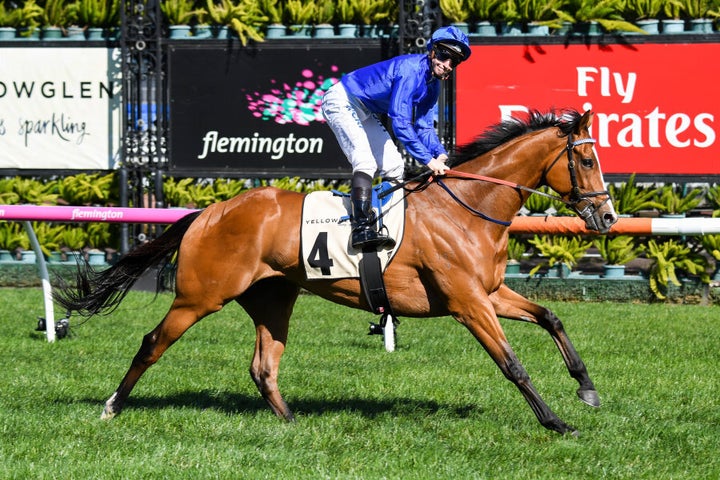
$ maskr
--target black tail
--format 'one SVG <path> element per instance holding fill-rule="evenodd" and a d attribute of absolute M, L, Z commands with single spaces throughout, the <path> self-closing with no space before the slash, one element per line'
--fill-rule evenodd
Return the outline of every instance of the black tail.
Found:
<path fill-rule="evenodd" d="M 87 265 L 78 266 L 77 283 L 74 288 L 62 285 L 60 289 L 53 292 L 53 299 L 66 310 L 76 312 L 82 316 L 90 316 L 100 313 L 110 313 L 118 307 L 133 285 L 147 269 L 158 264 L 178 249 L 184 235 L 191 224 L 201 212 L 197 211 L 189 214 L 179 220 L 171 226 L 158 238 L 150 242 L 143 244 L 124 255 L 114 266 L 102 271 L 96 271 Z"/>

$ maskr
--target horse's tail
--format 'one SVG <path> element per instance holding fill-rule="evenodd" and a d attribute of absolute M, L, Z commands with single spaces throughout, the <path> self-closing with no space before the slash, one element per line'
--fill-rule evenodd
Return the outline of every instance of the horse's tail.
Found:
<path fill-rule="evenodd" d="M 140 245 L 123 256 L 116 264 L 109 268 L 101 271 L 95 271 L 86 264 L 78 267 L 76 284 L 74 288 L 62 285 L 60 289 L 53 292 L 53 299 L 68 311 L 76 312 L 83 316 L 90 316 L 101 313 L 110 313 L 118 307 L 133 285 L 147 269 L 158 264 L 178 249 L 187 230 L 201 212 L 197 211 L 186 215 L 169 227 L 163 234 L 153 241 Z"/>

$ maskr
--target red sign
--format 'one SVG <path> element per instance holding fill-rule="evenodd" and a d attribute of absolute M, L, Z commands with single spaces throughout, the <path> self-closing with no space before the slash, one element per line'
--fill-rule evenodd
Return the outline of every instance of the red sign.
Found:
<path fill-rule="evenodd" d="M 596 113 L 592 129 L 604 172 L 612 174 L 657 174 L 720 175 L 720 119 L 720 96 L 717 92 L 717 80 L 720 76 L 720 43 L 633 44 L 473 45 L 471 59 L 459 68 L 456 80 L 457 144 L 466 143 L 488 126 L 506 117 L 530 109 L 546 111 L 552 108 L 573 108 L 580 111 L 591 110 Z"/>

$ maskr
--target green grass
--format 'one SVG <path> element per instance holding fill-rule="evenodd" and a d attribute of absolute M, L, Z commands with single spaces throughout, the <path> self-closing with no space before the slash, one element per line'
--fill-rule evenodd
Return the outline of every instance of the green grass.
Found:
<path fill-rule="evenodd" d="M 301 296 L 291 323 L 290 339 L 280 372 L 280 388 L 298 418 L 292 425 L 276 419 L 260 398 L 247 372 L 255 337 L 251 322 L 236 304 L 193 327 L 139 382 L 121 415 L 110 422 L 99 419 L 103 404 L 122 378 L 145 333 L 158 324 L 172 297 L 133 292 L 112 316 L 71 320 L 72 336 L 50 344 L 34 329 L 43 309 L 40 289 L 2 289 L 0 321 L 0 479 L 156 479 L 160 478 L 277 479 L 597 479 L 712 479 L 720 477 L 718 377 L 720 325 L 717 307 L 656 304 L 548 303 L 564 322 L 599 391 L 603 405 L 596 410 L 581 403 L 554 344 L 546 333 L 532 325 L 502 321 L 509 338 L 547 404 L 564 420 L 580 430 L 581 438 L 564 437 L 541 428 L 525 401 L 466 330 L 451 319 L 401 319 L 397 352 L 385 353 L 380 337 L 366 335 L 370 314 L 340 307 L 311 296 Z"/>

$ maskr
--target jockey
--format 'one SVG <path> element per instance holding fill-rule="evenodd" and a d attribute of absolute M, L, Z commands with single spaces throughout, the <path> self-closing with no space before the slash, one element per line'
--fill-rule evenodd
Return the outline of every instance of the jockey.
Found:
<path fill-rule="evenodd" d="M 396 241 L 378 230 L 371 202 L 371 187 L 376 174 L 392 181 L 401 181 L 404 173 L 404 161 L 391 136 L 380 121 L 380 115 L 388 115 L 394 135 L 413 158 L 426 166 L 436 175 L 443 175 L 446 170 L 447 151 L 441 143 L 434 127 L 434 108 L 438 100 L 441 81 L 449 78 L 456 67 L 471 55 L 468 36 L 453 26 L 436 29 L 427 45 L 428 54 L 407 54 L 361 68 L 345 75 L 325 93 L 322 103 L 323 115 L 352 166 L 351 197 L 354 225 L 351 242 L 354 248 L 377 247 L 394 247 Z"/>

